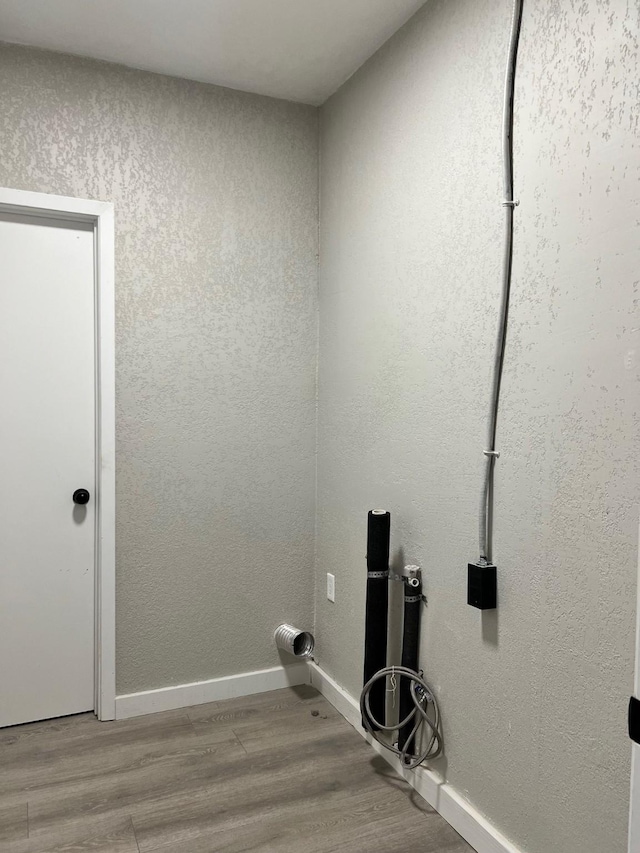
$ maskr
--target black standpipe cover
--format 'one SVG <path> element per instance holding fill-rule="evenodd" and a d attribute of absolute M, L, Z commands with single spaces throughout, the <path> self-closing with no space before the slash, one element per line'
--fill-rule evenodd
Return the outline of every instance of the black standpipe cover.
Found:
<path fill-rule="evenodd" d="M 402 666 L 418 672 L 419 651 L 422 584 L 413 587 L 405 582 L 404 599 L 404 616 L 402 658 Z M 403 720 L 414 707 L 410 688 L 411 684 L 409 678 L 400 678 L 400 696 L 399 719 Z M 416 722 L 415 718 L 399 730 L 398 746 L 401 750 L 406 743 Z M 412 742 L 408 748 L 409 753 L 415 750 Z"/>
<path fill-rule="evenodd" d="M 388 572 L 389 564 L 390 536 L 390 513 L 372 509 L 368 514 L 367 547 L 367 572 Z"/>
<path fill-rule="evenodd" d="M 367 550 L 367 573 L 381 573 L 380 577 L 367 577 L 364 662 L 364 684 L 376 673 L 386 666 L 387 646 L 389 545 L 390 535 L 390 512 L 370 511 L 368 515 Z M 373 687 L 370 693 L 370 706 L 373 717 L 381 722 L 385 721 L 386 690 L 384 680 L 380 680 Z"/>

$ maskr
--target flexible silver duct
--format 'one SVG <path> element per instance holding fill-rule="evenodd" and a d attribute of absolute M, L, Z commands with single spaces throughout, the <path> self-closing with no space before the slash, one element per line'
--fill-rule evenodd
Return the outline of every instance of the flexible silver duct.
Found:
<path fill-rule="evenodd" d="M 310 657 L 313 651 L 315 643 L 314 636 L 309 632 L 301 630 L 288 624 L 282 624 L 275 631 L 274 636 L 277 647 L 298 658 L 306 658 Z"/>

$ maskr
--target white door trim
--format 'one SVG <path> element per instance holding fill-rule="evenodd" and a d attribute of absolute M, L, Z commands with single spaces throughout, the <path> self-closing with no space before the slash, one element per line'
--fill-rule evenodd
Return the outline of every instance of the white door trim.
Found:
<path fill-rule="evenodd" d="M 632 743 L 631 794 L 629 828 L 629 853 L 636 853 L 640 844 L 640 745 Z M 639 528 L 638 559 L 638 574 L 637 606 L 636 653 L 634 687 L 634 695 L 640 700 L 640 530 Z"/>
<path fill-rule="evenodd" d="M 114 204 L 27 191 L 0 188 L 0 212 L 21 213 L 93 223 L 95 239 L 96 335 L 96 529 L 95 676 L 95 712 L 100 720 L 115 719 L 115 385 L 114 290 Z"/>

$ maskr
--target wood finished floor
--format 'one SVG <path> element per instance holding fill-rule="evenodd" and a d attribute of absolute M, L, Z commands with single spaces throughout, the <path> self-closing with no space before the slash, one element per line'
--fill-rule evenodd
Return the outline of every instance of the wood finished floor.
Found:
<path fill-rule="evenodd" d="M 153 851 L 189 853 L 245 853 L 333 853 L 472 853 L 472 849 L 389 768 L 323 697 L 310 687 L 301 687 L 104 724 L 87 714 L 0 730 L 0 852 L 5 853 L 149 853 Z"/>

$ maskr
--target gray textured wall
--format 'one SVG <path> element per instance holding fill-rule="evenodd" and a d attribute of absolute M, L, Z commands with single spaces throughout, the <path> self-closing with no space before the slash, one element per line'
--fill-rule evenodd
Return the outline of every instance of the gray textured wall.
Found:
<path fill-rule="evenodd" d="M 282 619 L 307 624 L 311 620 L 314 522 L 317 233 L 317 111 L 312 108 L 50 53 L 1 45 L 0 54 L 0 185 L 115 202 L 116 218 L 117 504 L 117 685 L 120 693 L 220 676 L 279 664 L 271 633 Z"/>
<path fill-rule="evenodd" d="M 495 557 L 499 570 L 499 611 L 484 616 L 465 605 L 466 563 L 477 556 L 477 520 L 492 353 L 497 317 L 502 228 L 500 149 L 501 100 L 511 0 L 433 0 L 326 104 L 321 113 L 321 225 L 318 524 L 316 609 L 319 663 L 355 696 L 361 687 L 366 511 L 377 505 L 392 510 L 394 558 L 424 565 L 429 603 L 424 613 L 422 663 L 441 700 L 448 752 L 439 770 L 526 853 L 621 853 L 626 850 L 630 749 L 625 730 L 625 709 L 632 686 L 640 444 L 638 428 L 640 231 L 638 219 L 639 7 L 634 3 L 526 0 L 516 98 L 515 185 L 521 204 L 516 217 L 513 300 L 498 438 Z M 336 604 L 325 598 L 325 572 L 336 573 Z"/>
<path fill-rule="evenodd" d="M 516 184 L 518 197 L 513 304 L 500 423 L 495 555 L 500 569 L 500 610 L 483 617 L 465 605 L 465 566 L 477 554 L 476 519 L 500 262 L 500 105 L 510 0 L 433 0 L 325 106 L 322 117 L 321 328 L 316 616 L 319 662 L 355 695 L 361 683 L 366 510 L 381 505 L 393 510 L 393 558 L 420 561 L 428 574 L 422 662 L 438 690 L 445 719 L 448 757 L 438 769 L 527 853 L 624 853 L 629 753 L 623 710 L 631 688 L 638 501 L 638 267 L 638 12 L 622 1 L 591 4 L 527 0 L 516 95 Z M 0 52 L 0 185 L 115 201 L 117 218 L 118 685 L 121 692 L 222 675 L 277 663 L 269 639 L 277 620 L 309 621 L 313 531 L 316 208 L 316 113 L 308 108 L 68 57 L 2 45 Z M 325 571 L 337 574 L 337 604 L 324 598 Z"/>

